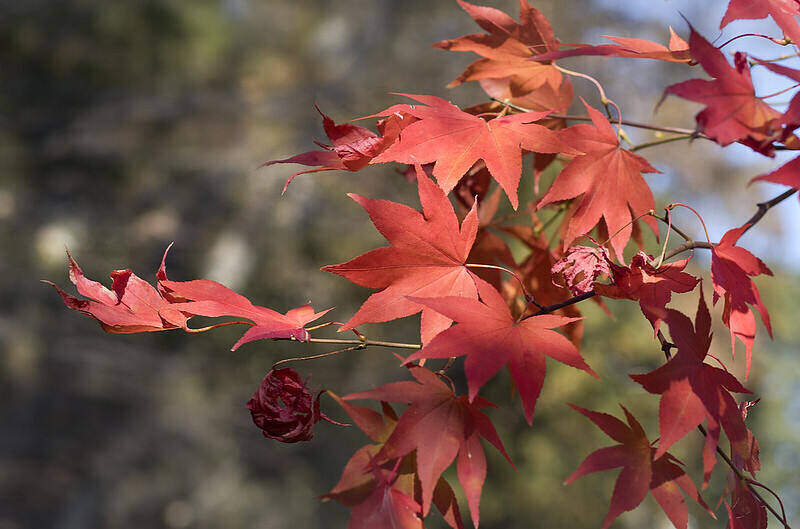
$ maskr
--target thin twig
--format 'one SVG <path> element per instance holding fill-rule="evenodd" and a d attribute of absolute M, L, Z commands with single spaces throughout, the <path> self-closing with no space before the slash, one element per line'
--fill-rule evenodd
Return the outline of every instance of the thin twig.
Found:
<path fill-rule="evenodd" d="M 306 356 L 302 356 L 283 359 L 278 361 L 273 364 L 272 369 L 279 365 L 290 362 L 318 359 L 335 355 L 352 350 L 364 349 L 366 347 L 363 343 L 361 344 L 345 348 L 318 354 Z"/>
<path fill-rule="evenodd" d="M 620 123 L 626 126 L 662 132 L 684 135 L 690 135 L 697 138 L 710 139 L 709 137 L 692 129 L 654 125 L 645 123 L 626 120 L 622 120 Z M 585 116 L 562 114 L 550 114 L 546 117 L 552 118 L 578 121 L 591 121 L 590 116 Z M 502 99 L 491 97 L 492 100 L 508 106 L 513 109 L 519 112 L 534 112 L 531 110 L 508 102 Z"/>
<path fill-rule="evenodd" d="M 349 344 L 362 345 L 365 347 L 372 346 L 408 349 L 420 349 L 421 345 L 417 344 L 390 342 L 366 339 L 366 340 L 339 339 L 319 338 L 310 338 L 307 342 L 316 343 Z"/>
<path fill-rule="evenodd" d="M 787 520 L 778 513 L 761 495 L 753 486 L 748 479 L 734 464 L 730 458 L 718 445 L 716 448 L 717 453 L 725 462 L 743 483 L 747 486 L 750 491 L 763 506 L 772 513 L 779 522 L 787 529 L 791 529 Z M 701 424 L 696 427 L 704 437 L 708 435 L 702 424 Z"/>

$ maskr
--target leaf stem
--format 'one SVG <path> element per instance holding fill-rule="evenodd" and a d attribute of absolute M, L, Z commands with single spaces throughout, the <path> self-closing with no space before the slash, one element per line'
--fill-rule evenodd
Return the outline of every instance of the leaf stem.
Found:
<path fill-rule="evenodd" d="M 217 328 L 232 325 L 246 324 L 247 325 L 254 326 L 255 324 L 251 322 L 247 321 L 235 321 L 231 322 L 226 322 L 215 324 L 208 326 L 194 329 L 186 327 L 185 331 L 189 333 L 199 333 L 208 331 Z"/>
<path fill-rule="evenodd" d="M 501 266 L 486 264 L 479 264 L 467 263 L 463 266 L 470 268 L 475 268 L 492 269 L 506 272 L 514 277 L 518 282 L 526 299 L 526 302 L 531 303 L 541 309 L 543 306 L 535 301 L 534 297 L 528 292 L 521 278 L 513 271 Z"/>
<path fill-rule="evenodd" d="M 274 369 L 278 366 L 287 363 L 295 361 L 301 361 L 317 359 L 336 355 L 345 352 L 354 350 L 363 349 L 367 346 L 363 344 L 357 345 L 323 353 L 313 355 L 293 357 L 280 360 L 273 364 L 272 369 Z"/>
<path fill-rule="evenodd" d="M 307 342 L 314 343 L 348 344 L 362 345 L 363 348 L 371 346 L 406 349 L 420 349 L 422 345 L 418 344 L 403 343 L 364 339 L 366 340 L 341 339 L 319 338 L 310 338 Z"/>
<path fill-rule="evenodd" d="M 707 228 L 702 217 L 694 208 L 683 203 L 673 203 L 668 205 L 665 209 L 670 210 L 674 209 L 676 207 L 680 206 L 688 209 L 694 213 L 700 221 L 703 227 L 708 244 L 710 245 L 711 243 Z"/>
<path fill-rule="evenodd" d="M 745 484 L 756 499 L 780 522 L 781 522 L 785 529 L 791 529 L 786 518 L 781 516 L 763 497 L 753 486 L 750 481 L 734 464 L 728 455 L 717 445 L 716 450 L 717 454 L 721 457 L 741 481 Z M 707 433 L 702 424 L 698 424 L 697 428 L 703 436 L 707 436 Z"/>
<path fill-rule="evenodd" d="M 688 134 L 659 139 L 634 146 L 629 149 L 631 152 L 635 152 L 639 150 L 651 147 L 669 143 L 681 140 L 692 139 L 698 137 L 693 133 Z"/>
<path fill-rule="evenodd" d="M 697 138 L 710 139 L 709 137 L 692 129 L 656 125 L 640 122 L 624 120 L 619 121 L 622 125 L 660 132 L 670 133 L 693 136 Z M 564 114 L 550 114 L 546 117 L 576 121 L 584 121 L 588 122 L 592 119 L 588 116 Z M 521 112 L 533 112 L 533 110 L 513 104 L 503 99 L 496 98 L 492 97 L 491 100 L 495 101 L 508 106 L 512 109 Z"/>

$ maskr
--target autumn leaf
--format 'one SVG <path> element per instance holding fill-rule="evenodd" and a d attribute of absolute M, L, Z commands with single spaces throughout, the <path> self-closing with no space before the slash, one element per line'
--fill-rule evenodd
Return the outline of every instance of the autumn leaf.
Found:
<path fill-rule="evenodd" d="M 328 392 L 344 409 L 356 425 L 376 443 L 364 446 L 357 451 L 346 464 L 339 481 L 330 492 L 322 496 L 323 499 L 333 499 L 351 508 L 364 504 L 351 512 L 351 523 L 364 523 L 374 515 L 369 509 L 392 513 L 393 509 L 385 507 L 383 502 L 368 501 L 377 488 L 385 488 L 388 484 L 416 502 L 415 512 L 421 517 L 421 487 L 418 480 L 410 476 L 416 472 L 416 458 L 413 452 L 396 461 L 378 455 L 398 423 L 398 418 L 392 407 L 385 401 L 381 402 L 382 414 L 369 408 L 353 404 L 332 393 Z M 452 489 L 442 476 L 435 485 L 432 501 L 448 524 L 454 529 L 463 529 L 459 506 Z"/>
<path fill-rule="evenodd" d="M 563 275 L 565 282 L 564 287 L 569 289 L 573 296 L 584 294 L 593 290 L 596 279 L 602 275 L 612 276 L 610 257 L 606 248 L 598 245 L 593 247 L 583 246 L 570 246 L 562 258 L 555 262 L 551 268 L 552 276 Z"/>
<path fill-rule="evenodd" d="M 406 362 L 427 358 L 445 358 L 466 355 L 465 370 L 468 382 L 470 400 L 475 399 L 479 389 L 503 367 L 507 364 L 521 397 L 526 419 L 531 425 L 536 402 L 543 384 L 546 370 L 545 355 L 549 357 L 598 377 L 583 359 L 574 345 L 564 336 L 552 330 L 570 323 L 578 319 L 548 314 L 534 316 L 518 321 L 513 318 L 507 304 L 496 290 L 483 280 L 478 280 L 477 285 L 482 302 L 458 297 L 418 298 L 412 299 L 458 322 L 453 327 L 442 332 L 420 350 L 407 358 Z"/>
<path fill-rule="evenodd" d="M 250 300 L 217 282 L 204 279 L 180 282 L 167 279 L 164 263 L 167 253 L 165 252 L 159 272 L 159 288 L 163 290 L 165 298 L 168 296 L 177 301 L 170 306 L 188 314 L 210 317 L 232 316 L 249 320 L 254 323 L 230 349 L 234 351 L 246 343 L 262 339 L 294 339 L 306 342 L 310 337 L 304 328 L 306 324 L 319 318 L 332 309 L 317 312 L 308 304 L 289 310 L 286 315 L 262 306 L 253 305 Z"/>
<path fill-rule="evenodd" d="M 488 121 L 467 113 L 445 100 L 434 96 L 401 94 L 418 101 L 423 105 L 399 104 L 380 112 L 376 116 L 388 116 L 398 112 L 410 114 L 419 120 L 409 125 L 401 132 L 399 140 L 373 159 L 372 164 L 394 161 L 407 164 L 436 162 L 432 173 L 445 193 L 449 193 L 478 160 L 483 160 L 492 176 L 502 187 L 514 208 L 518 207 L 517 189 L 521 175 L 522 165 L 522 149 L 542 153 L 555 153 L 576 154 L 580 151 L 572 149 L 561 141 L 558 133 L 538 124 L 532 123 L 545 117 L 550 112 L 530 112 L 498 117 Z"/>
<path fill-rule="evenodd" d="M 453 207 L 444 193 L 417 167 L 418 190 L 423 212 L 419 212 L 407 206 L 387 201 L 372 200 L 353 194 L 349 195 L 367 211 L 376 227 L 391 245 L 373 250 L 342 264 L 326 266 L 321 269 L 338 274 L 359 285 L 380 290 L 369 297 L 355 314 L 340 330 L 347 330 L 368 322 L 384 322 L 422 312 L 421 333 L 422 341 L 426 343 L 451 324 L 451 320 L 406 297 L 411 296 L 437 297 L 448 296 L 478 297 L 473 274 L 464 265 L 476 236 L 478 225 L 476 204 L 468 213 L 460 228 Z"/>
<path fill-rule="evenodd" d="M 659 329 L 660 323 L 666 316 L 666 305 L 671 299 L 671 293 L 684 293 L 692 291 L 701 280 L 683 271 L 691 258 L 664 264 L 657 268 L 651 264 L 653 257 L 639 251 L 633 258 L 629 267 L 609 263 L 612 273 L 614 283 L 610 285 L 596 284 L 595 291 L 598 295 L 618 299 L 629 299 L 638 301 L 642 312 L 652 325 L 656 334 Z"/>
<path fill-rule="evenodd" d="M 422 515 L 427 514 L 434 497 L 435 486 L 444 470 L 457 458 L 457 472 L 468 501 L 474 525 L 479 526 L 479 502 L 486 471 L 486 460 L 479 437 L 483 437 L 493 445 L 510 461 L 493 425 L 479 409 L 494 405 L 484 399 L 478 398 L 470 401 L 465 397 L 456 397 L 452 390 L 435 374 L 422 367 L 410 365 L 409 370 L 416 380 L 390 383 L 373 390 L 347 395 L 343 400 L 370 399 L 411 404 L 401 416 L 392 433 L 374 459 L 378 461 L 403 457 L 416 449 L 417 472 L 422 488 Z"/>
<path fill-rule="evenodd" d="M 434 47 L 444 50 L 475 53 L 483 57 L 473 62 L 448 87 L 454 87 L 464 82 L 479 81 L 490 95 L 498 97 L 497 92 L 506 92 L 515 104 L 534 103 L 535 110 L 566 109 L 572 100 L 572 86 L 552 64 L 544 64 L 530 60 L 535 54 L 558 50 L 558 44 L 549 21 L 536 9 L 529 5 L 526 0 L 520 0 L 520 22 L 518 23 L 505 13 L 494 8 L 475 5 L 459 0 L 461 6 L 486 33 L 472 34 L 435 43 Z M 539 102 L 560 102 L 559 106 L 535 105 Z"/>
<path fill-rule="evenodd" d="M 763 503 L 755 496 L 753 492 L 732 468 L 728 474 L 723 497 L 729 494 L 730 502 L 725 502 L 729 517 L 727 529 L 767 529 L 767 511 Z M 755 478 L 755 472 L 761 468 L 759 457 L 759 445 L 752 432 L 748 428 L 747 433 L 747 442 L 749 457 L 743 457 L 735 451 L 731 445 L 731 457 L 734 467 L 742 472 L 749 472 Z M 743 420 L 747 418 L 749 408 L 755 405 L 759 401 L 744 401 L 739 406 Z"/>
<path fill-rule="evenodd" d="M 563 58 L 578 56 L 600 56 L 649 59 L 660 60 L 670 62 L 688 62 L 692 60 L 689 50 L 689 44 L 675 33 L 673 29 L 669 26 L 670 39 L 667 46 L 647 40 L 603 35 L 602 37 L 612 41 L 616 44 L 595 45 L 570 45 L 562 44 L 561 47 L 570 46 L 579 46 L 572 49 L 563 49 L 555 51 L 549 51 L 535 56 L 534 59 L 540 61 L 557 60 Z"/>
<path fill-rule="evenodd" d="M 563 140 L 574 148 L 585 153 L 572 159 L 558 175 L 550 188 L 538 203 L 537 209 L 552 203 L 580 197 L 578 206 L 567 226 L 563 246 L 566 250 L 575 239 L 586 234 L 603 220 L 611 234 L 616 234 L 611 238 L 610 243 L 618 259 L 623 262 L 623 251 L 631 237 L 633 230 L 631 223 L 634 218 L 654 209 L 654 198 L 641 173 L 659 173 L 645 159 L 621 147 L 616 133 L 611 125 L 603 115 L 583 101 L 593 125 L 583 124 L 571 126 L 561 132 Z M 657 235 L 658 229 L 655 219 L 649 216 L 642 219 Z"/>
<path fill-rule="evenodd" d="M 348 123 L 337 124 L 315 105 L 317 110 L 323 118 L 323 127 L 332 145 L 318 143 L 324 150 L 310 151 L 286 159 L 272 160 L 265 162 L 261 167 L 282 163 L 292 163 L 310 166 L 316 166 L 318 168 L 296 172 L 288 177 L 282 191 L 284 193 L 294 178 L 299 175 L 323 171 L 336 170 L 358 171 L 368 165 L 371 160 L 397 139 L 399 132 L 405 125 L 415 120 L 411 116 L 393 115 L 377 125 L 382 135 L 376 134 L 368 129 Z"/>
<path fill-rule="evenodd" d="M 750 180 L 749 184 L 756 181 L 766 181 L 784 185 L 791 187 L 795 189 L 800 189 L 800 157 L 791 160 L 772 172 L 758 176 Z"/>
<path fill-rule="evenodd" d="M 796 0 L 731 0 L 720 24 L 720 30 L 734 20 L 749 19 L 762 19 L 770 15 L 786 36 L 790 38 L 795 45 L 800 44 L 800 27 L 795 17 L 800 15 L 800 7 Z"/>
<path fill-rule="evenodd" d="M 689 42 L 692 57 L 701 64 L 705 71 L 715 79 L 711 80 L 693 79 L 668 86 L 662 98 L 671 94 L 706 105 L 706 108 L 696 115 L 696 120 L 702 132 L 724 146 L 736 141 L 743 141 L 756 150 L 767 154 L 771 153 L 768 146 L 774 134 L 775 122 L 780 117 L 780 113 L 772 108 L 755 94 L 746 55 L 738 51 L 734 58 L 735 68 L 730 66 L 723 53 L 711 44 L 690 26 L 691 33 Z"/>
<path fill-rule="evenodd" d="M 67 307 L 78 311 L 97 320 L 105 331 L 111 333 L 132 333 L 165 330 L 175 328 L 186 328 L 187 315 L 183 313 L 167 300 L 162 297 L 154 287 L 134 274 L 128 269 L 113 271 L 110 275 L 112 281 L 111 290 L 96 281 L 86 278 L 78 264 L 67 251 L 70 279 L 80 294 L 90 299 L 79 299 L 67 293 L 53 283 L 45 281 L 56 289 Z"/>
<path fill-rule="evenodd" d="M 669 327 L 672 340 L 677 348 L 677 353 L 664 365 L 650 373 L 629 376 L 648 392 L 661 395 L 659 415 L 660 441 L 654 457 L 660 458 L 673 444 L 706 420 L 707 432 L 703 453 L 704 469 L 704 485 L 707 484 L 716 461 L 716 450 L 720 433 L 720 425 L 724 429 L 733 447 L 741 454 L 747 452 L 747 430 L 743 422 L 738 406 L 730 392 L 750 393 L 732 374 L 725 370 L 703 363 L 711 343 L 711 318 L 701 291 L 694 326 L 687 316 L 673 309 L 669 309 L 665 320 Z"/>
<path fill-rule="evenodd" d="M 652 448 L 640 424 L 623 405 L 628 425 L 611 415 L 589 410 L 568 403 L 571 408 L 588 418 L 619 444 L 599 449 L 588 456 L 564 483 L 568 484 L 584 475 L 619 467 L 623 467 L 616 481 L 608 512 L 601 526 L 605 529 L 623 512 L 633 510 L 642 502 L 649 491 L 659 504 L 675 527 L 679 529 L 687 529 L 688 515 L 684 494 L 698 503 L 716 518 L 700 495 L 691 479 L 678 464 L 678 460 L 668 453 L 659 454 Z"/>
<path fill-rule="evenodd" d="M 737 337 L 745 344 L 746 366 L 746 379 L 749 375 L 753 345 L 756 329 L 755 318 L 748 304 L 758 308 L 763 323 L 772 338 L 772 332 L 769 314 L 762 302 L 757 287 L 750 277 L 764 274 L 772 276 L 772 272 L 762 261 L 747 250 L 736 245 L 742 234 L 749 228 L 751 224 L 746 224 L 728 231 L 712 249 L 711 273 L 714 290 L 713 300 L 715 304 L 721 296 L 725 299 L 722 321 L 730 329 L 732 351 L 735 352 L 735 341 Z"/>

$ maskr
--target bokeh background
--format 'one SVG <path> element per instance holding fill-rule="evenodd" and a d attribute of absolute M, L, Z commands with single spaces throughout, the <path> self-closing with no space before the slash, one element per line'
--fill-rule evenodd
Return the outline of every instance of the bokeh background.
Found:
<path fill-rule="evenodd" d="M 347 319 L 369 292 L 318 270 L 384 243 L 361 209 L 344 196 L 344 191 L 416 204 L 415 190 L 390 167 L 298 177 L 282 199 L 279 191 L 292 166 L 257 169 L 262 162 L 313 149 L 312 138 L 324 139 L 314 102 L 339 122 L 374 112 L 398 101 L 388 92 L 431 93 L 464 105 L 485 101 L 478 86 L 444 87 L 475 57 L 430 49 L 430 43 L 480 30 L 451 0 L 194 0 L 29 0 L 0 3 L 0 512 L 0 529 L 169 528 L 345 528 L 348 510 L 316 499 L 333 486 L 346 459 L 367 440 L 360 431 L 319 424 L 314 442 L 286 446 L 262 438 L 243 405 L 276 359 L 326 349 L 262 341 L 228 353 L 240 330 L 225 328 L 200 336 L 172 332 L 127 336 L 106 335 L 93 320 L 68 311 L 42 277 L 68 286 L 64 246 L 68 246 L 89 277 L 101 280 L 114 268 L 130 268 L 151 282 L 165 246 L 176 241 L 167 265 L 173 279 L 212 278 L 242 292 L 258 303 L 284 311 L 311 299 L 317 309 L 336 305 L 335 319 Z M 482 528 L 598 527 L 606 511 L 616 472 L 593 475 L 566 487 L 561 484 L 585 455 L 611 441 L 585 419 L 565 408 L 564 401 L 615 414 L 621 401 L 642 418 L 651 439 L 657 436 L 657 396 L 643 394 L 625 373 L 646 371 L 660 364 L 662 355 L 635 303 L 608 303 L 617 316 L 613 321 L 588 303 L 584 356 L 603 378 L 601 382 L 551 362 L 532 428 L 525 424 L 503 374 L 487 388 L 487 396 L 503 407 L 491 412 L 518 470 L 493 453 L 482 502 Z M 741 240 L 771 266 L 777 277 L 756 279 L 775 326 L 773 342 L 760 327 L 749 386 L 762 400 L 748 419 L 762 446 L 762 480 L 782 495 L 791 520 L 800 520 L 800 369 L 798 201 L 792 197 Z M 778 165 L 735 145 L 727 149 L 699 141 L 653 148 L 644 153 L 663 174 L 648 176 L 659 203 L 683 200 L 702 211 L 715 239 L 750 216 L 757 201 L 776 195 L 782 187 L 763 183 L 745 189 L 747 179 Z M 540 0 L 534 3 L 548 16 L 562 41 L 599 43 L 602 33 L 665 41 L 669 23 L 686 37 L 685 14 L 708 39 L 724 38 L 716 28 L 727 3 L 653 0 Z M 671 98 L 653 115 L 663 87 L 700 73 L 658 62 L 575 58 L 563 64 L 597 76 L 628 118 L 690 128 L 698 106 Z M 404 376 L 389 351 L 374 349 L 296 366 L 314 385 L 346 394 Z M 614 527 L 669 527 L 654 501 L 647 499 L 641 508 L 620 518 Z M 370 336 L 408 341 L 415 339 L 413 320 L 363 328 Z M 699 438 L 675 447 L 699 480 Z M 787 52 L 752 38 L 738 42 L 762 58 Z M 726 471 L 719 465 L 705 497 L 712 506 L 717 503 Z M 770 22 L 734 25 L 725 35 L 747 30 L 780 35 Z M 724 327 L 713 347 L 718 357 L 731 358 Z M 722 527 L 695 508 L 692 527 Z M 696 221 L 679 211 L 675 222 L 700 237 Z M 576 79 L 576 93 L 597 104 L 595 89 Z M 490 3 L 517 17 L 517 1 L 499 0 Z M 697 253 L 694 272 L 707 275 L 708 255 Z M 691 311 L 696 296 L 683 296 L 674 305 Z M 773 92 L 780 80 L 767 79 L 760 93 Z M 653 138 L 629 128 L 635 142 Z M 731 367 L 741 374 L 743 349 Z M 325 411 L 344 418 L 329 399 Z"/>

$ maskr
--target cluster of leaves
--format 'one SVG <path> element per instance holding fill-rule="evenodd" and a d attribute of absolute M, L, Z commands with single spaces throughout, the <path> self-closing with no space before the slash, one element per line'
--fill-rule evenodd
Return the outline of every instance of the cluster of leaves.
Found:
<path fill-rule="evenodd" d="M 727 491 L 728 528 L 765 528 L 767 508 L 787 524 L 758 494 L 743 473 L 760 469 L 757 442 L 743 421 L 752 402 L 737 402 L 733 395 L 750 393 L 718 358 L 719 368 L 708 364 L 712 320 L 703 295 L 701 279 L 684 271 L 691 258 L 671 259 L 695 248 L 710 249 L 713 301 L 724 298 L 722 323 L 729 328 L 733 352 L 737 338 L 745 344 L 746 370 L 749 374 L 756 329 L 753 306 L 770 334 L 769 316 L 751 277 L 772 273 L 760 259 L 736 243 L 773 206 L 800 188 L 800 157 L 757 179 L 793 187 L 764 205 L 751 220 L 728 231 L 718 243 L 687 240 L 657 259 L 643 251 L 642 230 L 646 225 L 657 237 L 659 219 L 672 231 L 669 203 L 662 218 L 655 214 L 655 200 L 643 174 L 659 172 L 635 150 L 646 145 L 625 147 L 624 120 L 600 87 L 602 105 L 618 112 L 614 122 L 583 100 L 586 116 L 561 115 L 573 102 L 572 86 L 556 60 L 579 55 L 618 56 L 699 65 L 712 79 L 691 79 L 665 88 L 664 93 L 704 104 L 695 131 L 662 140 L 704 138 L 725 146 L 737 141 L 764 155 L 800 146 L 794 132 L 800 125 L 800 95 L 781 113 L 755 94 L 749 70 L 757 65 L 800 82 L 800 71 L 735 52 L 733 67 L 721 52 L 690 26 L 688 43 L 671 30 L 668 46 L 638 39 L 609 37 L 615 44 L 561 46 L 545 16 L 522 0 L 519 23 L 505 13 L 459 0 L 459 4 L 485 32 L 436 43 L 437 48 L 480 55 L 452 84 L 479 81 L 491 101 L 463 109 L 433 95 L 400 94 L 414 103 L 400 103 L 366 117 L 377 118 L 377 133 L 352 123 L 337 124 L 320 110 L 329 143 L 316 150 L 264 164 L 295 163 L 313 167 L 288 177 L 283 192 L 298 174 L 332 170 L 359 171 L 371 165 L 392 162 L 403 164 L 405 177 L 416 182 L 421 208 L 351 194 L 389 244 L 342 263 L 321 268 L 374 291 L 338 330 L 355 332 L 354 346 L 327 354 L 377 345 L 417 350 L 399 361 L 413 378 L 342 397 L 330 394 L 372 442 L 354 453 L 336 486 L 325 496 L 351 508 L 350 529 L 373 527 L 420 528 L 434 504 L 451 527 L 464 526 L 455 494 L 442 473 L 454 462 L 474 526 L 478 526 L 480 497 L 487 470 L 481 437 L 511 461 L 485 409 L 495 406 L 478 394 L 506 366 L 521 400 L 526 422 L 532 424 L 549 357 L 599 378 L 580 354 L 582 331 L 578 302 L 605 297 L 638 302 L 666 356 L 666 364 L 650 373 L 629 375 L 647 392 L 660 395 L 658 441 L 650 442 L 639 422 L 623 407 L 627 424 L 608 414 L 570 404 L 618 443 L 590 454 L 566 483 L 592 472 L 622 467 L 603 526 L 640 504 L 649 490 L 677 529 L 687 526 L 686 495 L 714 516 L 681 464 L 667 450 L 698 427 L 706 437 L 702 453 L 704 489 L 716 465 L 722 429 L 730 442 L 730 476 Z M 69 276 L 84 300 L 56 288 L 67 306 L 98 320 L 106 332 L 127 333 L 175 329 L 199 333 L 223 325 L 243 324 L 249 327 L 231 349 L 259 339 L 315 341 L 311 333 L 336 322 L 307 326 L 327 313 L 306 305 L 281 313 L 258 305 L 213 280 L 172 281 L 167 278 L 164 253 L 155 288 L 128 270 L 113 271 L 111 289 L 87 278 L 69 255 Z M 286 368 L 270 371 L 247 406 L 266 437 L 286 442 L 311 440 L 314 424 L 324 417 L 319 400 L 295 371 Z M 788 46 L 800 39 L 800 5 L 792 0 L 731 0 L 721 27 L 733 20 L 772 16 L 786 36 L 770 40 Z M 400 344 L 370 340 L 358 331 L 358 325 L 390 321 L 420 313 L 420 343 Z M 532 156 L 538 199 L 520 205 L 518 190 L 525 156 Z M 699 289 L 695 320 L 669 306 L 674 294 L 686 294 Z M 456 395 L 446 371 L 463 355 L 468 395 Z M 537 175 L 553 164 L 561 168 L 551 186 L 539 195 Z M 201 328 L 188 326 L 194 316 L 237 318 Z M 525 259 L 516 260 L 507 243 L 510 237 L 529 249 Z M 509 217 L 496 216 L 504 194 L 516 212 Z M 431 359 L 449 359 L 437 372 L 423 366 Z M 640 249 L 626 264 L 625 251 L 632 239 Z M 355 400 L 373 400 L 383 412 L 351 403 Z M 558 227 L 548 239 L 541 218 Z M 389 402 L 408 404 L 399 416 Z"/>

